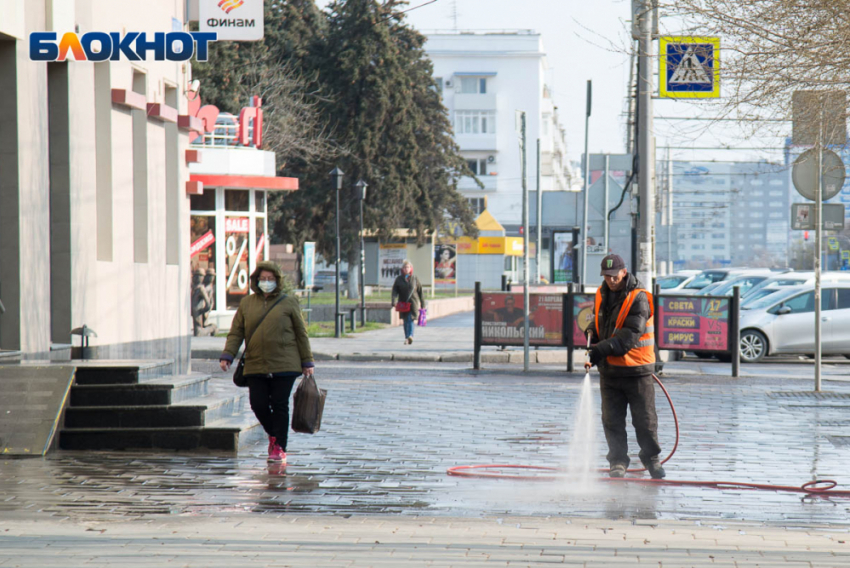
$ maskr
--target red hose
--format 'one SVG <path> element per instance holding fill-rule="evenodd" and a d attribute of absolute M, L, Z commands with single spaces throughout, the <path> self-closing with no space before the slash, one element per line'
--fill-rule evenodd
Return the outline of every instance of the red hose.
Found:
<path fill-rule="evenodd" d="M 618 483 L 635 483 L 649 485 L 685 486 L 721 489 L 763 490 L 804 493 L 808 496 L 829 497 L 850 497 L 850 490 L 833 490 L 837 485 L 836 481 L 825 479 L 810 481 L 798 487 L 781 485 L 718 481 L 681 481 L 658 479 L 634 478 L 621 478 L 599 477 L 599 481 Z M 556 467 L 509 464 L 498 464 L 496 465 L 464 465 L 448 467 L 447 475 L 465 477 L 546 481 L 562 479 L 556 476 L 513 475 L 502 473 L 481 472 L 478 470 L 494 470 L 509 469 L 547 471 L 563 471 Z M 680 435 L 678 419 L 674 404 L 667 390 L 655 374 L 651 375 L 665 394 L 673 415 L 676 432 L 675 444 L 669 455 L 661 463 L 665 463 L 671 459 L 678 447 Z M 634 473 L 647 471 L 644 467 L 626 470 Z M 596 471 L 607 473 L 608 468 L 602 468 Z"/>

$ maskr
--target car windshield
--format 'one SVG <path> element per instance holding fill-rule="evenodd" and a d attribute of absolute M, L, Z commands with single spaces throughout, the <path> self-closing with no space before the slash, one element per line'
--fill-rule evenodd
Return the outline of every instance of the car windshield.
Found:
<path fill-rule="evenodd" d="M 749 309 L 751 305 L 759 300 L 777 292 L 781 290 L 777 288 L 761 288 L 763 289 L 757 290 L 750 295 L 749 294 L 747 298 L 741 305 L 742 309 Z"/>
<path fill-rule="evenodd" d="M 723 279 L 725 273 L 721 272 L 704 272 L 699 275 L 691 282 L 685 286 L 685 289 L 692 289 L 699 290 L 704 288 L 710 284 L 714 283 Z"/>
<path fill-rule="evenodd" d="M 687 276 L 666 276 L 668 277 L 658 278 L 657 283 L 661 289 L 670 289 L 674 288 L 678 286 L 688 278 Z"/>
<path fill-rule="evenodd" d="M 768 295 L 761 299 L 749 304 L 746 309 L 765 309 L 786 298 L 799 292 L 800 290 L 796 287 L 789 287 L 777 291 L 773 294 Z"/>
<path fill-rule="evenodd" d="M 740 293 L 743 294 L 750 290 L 750 288 L 768 278 L 765 276 L 749 276 L 734 279 L 726 282 L 713 291 L 713 294 L 718 295 L 731 295 L 732 290 L 735 286 L 740 287 Z"/>
<path fill-rule="evenodd" d="M 806 278 L 795 277 L 797 278 L 769 278 L 764 280 L 760 283 L 752 287 L 747 293 L 743 295 L 744 298 L 749 299 L 757 292 L 762 290 L 769 286 L 777 288 L 780 287 L 793 286 L 805 284 Z"/>
<path fill-rule="evenodd" d="M 713 295 L 717 289 L 721 286 L 721 282 L 715 282 L 705 287 L 698 291 L 695 295 L 701 295 L 699 296 L 709 295 Z"/>

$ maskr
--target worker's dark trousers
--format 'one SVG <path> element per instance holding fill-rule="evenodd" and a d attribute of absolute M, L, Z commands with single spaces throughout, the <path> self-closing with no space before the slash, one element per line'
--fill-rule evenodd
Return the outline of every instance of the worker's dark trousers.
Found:
<path fill-rule="evenodd" d="M 638 443 L 641 449 L 639 454 L 641 461 L 645 464 L 657 457 L 661 450 L 657 439 L 657 428 L 658 424 L 655 403 L 655 389 L 653 379 L 651 375 L 636 377 L 600 377 L 600 386 L 602 409 L 602 420 L 609 451 L 606 457 L 611 465 L 622 464 L 627 467 L 629 462 L 626 426 L 627 407 L 630 409 Z"/>

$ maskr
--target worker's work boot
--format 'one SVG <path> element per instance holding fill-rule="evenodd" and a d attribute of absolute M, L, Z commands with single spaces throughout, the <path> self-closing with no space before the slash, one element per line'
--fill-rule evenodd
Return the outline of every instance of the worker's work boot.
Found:
<path fill-rule="evenodd" d="M 626 470 L 626 466 L 622 464 L 613 464 L 610 468 L 609 473 L 609 477 L 614 478 L 621 478 L 625 476 Z"/>
<path fill-rule="evenodd" d="M 657 457 L 653 459 L 644 463 L 644 465 L 650 475 L 654 479 L 663 479 L 666 475 L 666 473 L 660 462 Z"/>

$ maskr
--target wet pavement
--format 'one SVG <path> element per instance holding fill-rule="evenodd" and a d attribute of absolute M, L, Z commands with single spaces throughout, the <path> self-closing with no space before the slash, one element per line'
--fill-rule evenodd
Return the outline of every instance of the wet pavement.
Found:
<path fill-rule="evenodd" d="M 329 393 L 321 432 L 313 436 L 292 434 L 287 468 L 265 463 L 265 445 L 258 445 L 236 455 L 56 452 L 43 459 L 0 459 L 0 516 L 6 520 L 66 519 L 83 522 L 186 517 L 239 518 L 318 515 L 355 516 L 386 515 L 477 518 L 511 516 L 709 522 L 742 521 L 790 526 L 850 527 L 850 499 L 827 499 L 775 492 L 601 484 L 594 490 L 578 490 L 565 480 L 539 481 L 469 479 L 446 476 L 447 467 L 468 464 L 515 464 L 565 466 L 582 376 L 540 369 L 524 377 L 509 367 L 477 373 L 452 365 L 333 363 L 321 363 L 318 378 Z M 680 416 L 681 444 L 668 469 L 668 479 L 716 480 L 797 485 L 816 478 L 830 478 L 850 490 L 850 384 L 833 383 L 828 394 L 812 397 L 810 381 L 756 378 L 736 379 L 686 376 L 664 378 Z M 675 439 L 670 409 L 659 390 L 660 439 L 666 456 Z M 604 441 L 598 424 L 599 466 L 604 466 Z M 636 454 L 636 444 L 630 431 L 630 447 Z"/>

